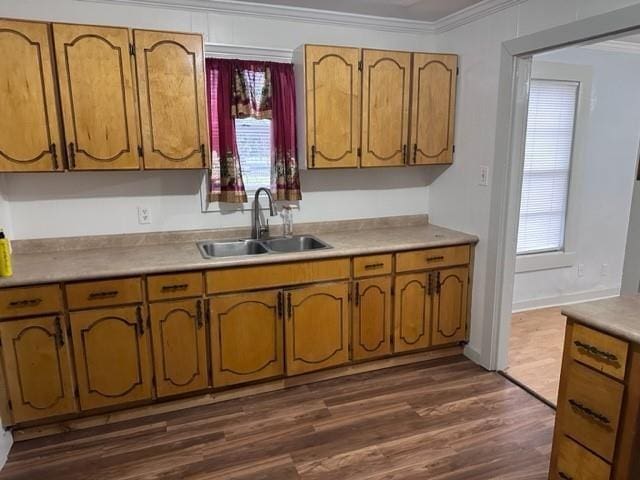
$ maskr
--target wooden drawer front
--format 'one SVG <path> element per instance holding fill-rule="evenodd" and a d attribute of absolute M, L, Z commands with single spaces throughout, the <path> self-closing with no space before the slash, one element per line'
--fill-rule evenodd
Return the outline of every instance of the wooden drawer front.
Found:
<path fill-rule="evenodd" d="M 611 473 L 611 466 L 567 437 L 561 436 L 558 440 L 558 453 L 557 464 L 552 468 L 551 479 L 556 480 L 578 479 L 583 480 L 609 480 Z"/>
<path fill-rule="evenodd" d="M 129 304 L 142 302 L 141 280 L 138 276 L 133 278 L 79 283 L 66 285 L 66 290 L 69 308 L 73 310 L 104 306 Z"/>
<path fill-rule="evenodd" d="M 392 270 L 392 254 L 384 254 L 382 255 L 374 255 L 358 257 L 354 258 L 353 265 L 354 278 L 358 278 L 365 277 L 391 274 Z"/>
<path fill-rule="evenodd" d="M 462 246 L 448 247 L 404 252 L 396 254 L 396 272 L 402 272 L 445 267 L 468 264 L 470 260 L 470 248 L 467 244 Z"/>
<path fill-rule="evenodd" d="M 623 341 L 579 324 L 574 324 L 573 333 L 571 343 L 571 357 L 575 360 L 621 380 L 624 380 L 627 360 L 628 344 Z"/>
<path fill-rule="evenodd" d="M 0 318 L 20 317 L 28 315 L 32 316 L 41 314 L 61 312 L 62 308 L 61 291 L 59 285 L 48 285 L 44 286 L 19 288 L 12 288 L 0 290 Z"/>
<path fill-rule="evenodd" d="M 562 432 L 588 448 L 606 460 L 612 461 L 615 447 L 622 401 L 624 386 L 618 382 L 596 372 L 576 362 L 571 362 L 567 372 L 567 385 L 564 397 L 559 399 L 559 408 L 558 412 Z"/>
<path fill-rule="evenodd" d="M 307 262 L 267 265 L 255 267 L 245 267 L 229 269 L 212 270 L 206 273 L 207 293 L 210 294 L 267 288 L 320 282 L 334 280 L 347 279 L 350 275 L 350 262 L 349 258 Z"/>
<path fill-rule="evenodd" d="M 197 297 L 203 295 L 203 276 L 201 272 L 194 273 L 189 273 L 166 275 L 157 275 L 147 277 L 147 283 L 148 297 L 150 301 L 164 300 L 167 299 Z"/>

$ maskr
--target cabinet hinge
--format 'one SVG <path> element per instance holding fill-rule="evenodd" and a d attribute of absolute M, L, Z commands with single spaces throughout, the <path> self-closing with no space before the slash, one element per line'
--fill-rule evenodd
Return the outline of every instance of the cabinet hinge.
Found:
<path fill-rule="evenodd" d="M 352 294 L 350 291 L 348 294 L 348 301 L 349 303 L 352 302 Z"/>
<path fill-rule="evenodd" d="M 357 150 L 357 156 L 360 157 L 362 156 L 362 152 L 361 147 L 358 147 Z"/>
<path fill-rule="evenodd" d="M 455 153 L 455 143 L 452 147 L 452 153 Z"/>
<path fill-rule="evenodd" d="M 129 45 L 129 52 L 131 56 L 135 56 L 136 54 L 135 44 L 131 43 Z"/>
<path fill-rule="evenodd" d="M 459 67 L 456 67 L 456 74 L 458 77 L 459 73 Z"/>
<path fill-rule="evenodd" d="M 359 62 L 358 60 L 358 70 L 361 71 L 363 70 L 363 63 L 361 59 Z"/>
<path fill-rule="evenodd" d="M 77 386 L 75 389 L 75 397 L 79 397 L 79 390 Z"/>
<path fill-rule="evenodd" d="M 143 158 L 143 148 L 140 144 L 137 148 L 138 153 L 139 157 Z"/>
<path fill-rule="evenodd" d="M 9 410 L 13 410 L 13 408 L 12 401 L 10 400 L 7 401 Z"/>

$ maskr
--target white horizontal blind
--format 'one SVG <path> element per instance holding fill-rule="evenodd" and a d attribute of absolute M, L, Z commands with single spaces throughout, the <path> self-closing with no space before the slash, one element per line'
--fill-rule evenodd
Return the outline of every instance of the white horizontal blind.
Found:
<path fill-rule="evenodd" d="M 517 247 L 517 254 L 527 254 L 562 250 L 564 246 L 565 227 L 576 110 L 579 87 L 579 82 L 535 79 L 531 81 L 526 136 L 524 170 Z"/>
<path fill-rule="evenodd" d="M 270 187 L 271 181 L 271 119 L 239 118 L 235 120 L 236 134 L 236 139 L 245 188 L 246 192 L 252 192 L 261 187 Z M 255 72 L 255 91 L 256 99 L 259 104 L 264 81 L 264 73 Z"/>

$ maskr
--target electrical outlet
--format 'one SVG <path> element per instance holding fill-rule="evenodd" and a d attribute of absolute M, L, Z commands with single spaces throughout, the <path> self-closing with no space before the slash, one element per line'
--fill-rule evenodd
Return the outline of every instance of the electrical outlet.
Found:
<path fill-rule="evenodd" d="M 584 264 L 581 263 L 577 265 L 577 273 L 578 277 L 583 277 L 584 275 L 584 268 L 585 268 Z"/>
<path fill-rule="evenodd" d="M 482 186 L 488 186 L 489 182 L 489 167 L 487 166 L 481 166 L 480 169 L 480 178 L 479 185 Z"/>
<path fill-rule="evenodd" d="M 147 224 L 151 224 L 152 222 L 151 216 L 151 212 L 150 208 L 146 207 L 137 207 L 138 215 L 138 222 L 140 225 Z"/>

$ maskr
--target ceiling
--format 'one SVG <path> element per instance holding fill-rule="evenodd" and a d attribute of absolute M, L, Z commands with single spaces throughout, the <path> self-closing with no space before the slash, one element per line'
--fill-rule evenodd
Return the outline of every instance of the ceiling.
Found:
<path fill-rule="evenodd" d="M 274 5 L 281 5 L 347 13 L 414 20 L 421 21 L 433 22 L 472 5 L 480 3 L 484 0 L 320 0 L 248 0 L 255 3 Z"/>

